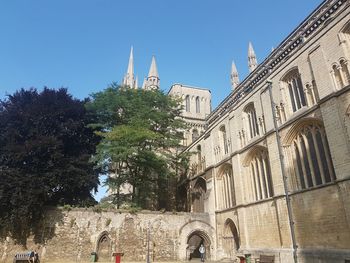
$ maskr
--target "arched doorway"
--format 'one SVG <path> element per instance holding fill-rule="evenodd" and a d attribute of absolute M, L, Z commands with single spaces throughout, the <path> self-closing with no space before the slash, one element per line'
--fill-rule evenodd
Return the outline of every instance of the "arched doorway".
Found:
<path fill-rule="evenodd" d="M 105 232 L 101 234 L 99 240 L 98 238 L 97 246 L 97 250 L 96 248 L 97 254 L 97 260 L 101 262 L 108 262 L 111 260 L 112 248 L 112 243 L 110 238 L 107 232 Z"/>
<path fill-rule="evenodd" d="M 223 237 L 223 249 L 226 255 L 226 257 L 231 259 L 235 258 L 236 251 L 239 249 L 240 245 L 240 241 L 237 229 L 235 224 L 231 219 L 227 219 L 225 222 L 224 226 Z"/>
<path fill-rule="evenodd" d="M 203 244 L 205 248 L 205 256 L 206 260 L 210 259 L 210 240 L 206 233 L 202 232 L 204 231 L 197 230 L 191 233 L 188 237 L 187 242 L 187 259 L 200 259 L 200 255 L 199 250 L 200 245 Z"/>

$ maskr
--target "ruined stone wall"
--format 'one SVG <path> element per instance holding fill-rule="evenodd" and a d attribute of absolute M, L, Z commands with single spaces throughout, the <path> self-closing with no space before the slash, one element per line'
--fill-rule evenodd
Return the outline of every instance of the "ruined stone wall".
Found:
<path fill-rule="evenodd" d="M 185 260 L 187 256 L 186 251 L 188 238 L 195 230 L 208 237 L 210 245 L 213 250 L 210 254 L 214 257 L 215 239 L 214 228 L 209 225 L 209 215 L 202 213 L 161 213 L 148 211 L 135 213 L 130 213 L 114 211 L 104 212 L 95 212 L 90 209 L 75 209 L 68 211 L 61 209 L 47 211 L 42 229 L 28 239 L 27 249 L 15 244 L 11 238 L 1 240 L 0 247 L 1 262 L 12 262 L 15 252 L 23 252 L 33 248 L 39 248 L 39 254 L 42 262 L 90 262 L 90 254 L 95 251 L 98 255 L 98 262 L 111 262 L 115 259 L 111 256 L 113 252 L 124 252 L 123 261 L 146 261 L 148 253 L 151 261 L 168 261 Z"/>

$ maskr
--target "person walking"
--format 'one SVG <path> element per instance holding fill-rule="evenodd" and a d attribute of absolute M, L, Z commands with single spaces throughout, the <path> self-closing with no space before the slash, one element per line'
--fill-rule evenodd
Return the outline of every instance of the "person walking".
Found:
<path fill-rule="evenodd" d="M 29 256 L 28 262 L 31 263 L 36 263 L 34 262 L 35 260 L 35 251 L 34 253 L 33 249 L 31 249 L 28 254 Z"/>
<path fill-rule="evenodd" d="M 201 258 L 201 262 L 204 262 L 205 252 L 205 248 L 203 244 L 201 244 L 199 248 L 199 250 Z"/>

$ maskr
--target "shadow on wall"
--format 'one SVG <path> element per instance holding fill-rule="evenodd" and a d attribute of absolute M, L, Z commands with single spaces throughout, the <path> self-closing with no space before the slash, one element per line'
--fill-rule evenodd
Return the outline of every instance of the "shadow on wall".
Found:
<path fill-rule="evenodd" d="M 36 228 L 33 229 L 33 232 L 34 236 L 33 240 L 35 244 L 40 244 L 44 245 L 55 236 L 55 232 L 56 224 L 63 224 L 63 218 L 64 216 L 62 211 L 56 208 L 47 208 L 43 218 Z"/>
<path fill-rule="evenodd" d="M 0 250 L 0 262 L 12 262 L 13 257 L 17 253 L 21 253 L 26 252 L 30 249 L 36 249 L 39 254 L 39 258 L 45 254 L 45 245 L 51 240 L 55 237 L 56 225 L 63 225 L 63 211 L 56 208 L 46 208 L 46 212 L 43 216 L 41 221 L 37 222 L 33 228 L 28 229 L 29 236 L 24 239 L 19 241 L 13 238 L 10 238 L 10 235 L 2 236 L 0 238 L 1 249 Z"/>

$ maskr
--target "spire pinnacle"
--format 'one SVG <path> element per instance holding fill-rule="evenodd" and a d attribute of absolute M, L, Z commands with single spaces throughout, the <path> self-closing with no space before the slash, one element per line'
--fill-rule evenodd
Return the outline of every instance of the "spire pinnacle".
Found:
<path fill-rule="evenodd" d="M 159 78 L 158 74 L 157 67 L 155 59 L 155 57 L 153 54 L 151 64 L 149 72 L 148 77 L 155 77 Z"/>
<path fill-rule="evenodd" d="M 238 86 L 239 82 L 239 78 L 237 69 L 235 64 L 233 60 L 232 62 L 231 73 L 230 77 L 231 81 L 232 89 L 233 90 Z"/>
<path fill-rule="evenodd" d="M 156 63 L 155 56 L 152 56 L 152 59 L 150 69 L 148 75 L 145 82 L 144 81 L 143 89 L 150 89 L 148 90 L 155 89 L 159 89 L 160 84 L 160 80 L 159 77 Z"/>
<path fill-rule="evenodd" d="M 127 71 L 123 80 L 123 86 L 127 86 L 131 88 L 136 88 L 135 85 L 134 68 L 133 48 L 133 46 L 132 45 L 130 53 L 128 66 Z"/>
<path fill-rule="evenodd" d="M 250 41 L 249 43 L 248 50 L 248 60 L 249 72 L 252 72 L 257 66 L 257 61 L 255 53 L 252 45 Z"/>
<path fill-rule="evenodd" d="M 128 66 L 127 73 L 128 74 L 131 76 L 133 76 L 134 72 L 134 66 L 133 51 L 133 46 L 131 46 L 131 50 L 130 53 Z"/>

